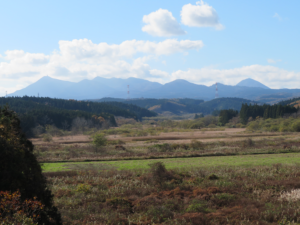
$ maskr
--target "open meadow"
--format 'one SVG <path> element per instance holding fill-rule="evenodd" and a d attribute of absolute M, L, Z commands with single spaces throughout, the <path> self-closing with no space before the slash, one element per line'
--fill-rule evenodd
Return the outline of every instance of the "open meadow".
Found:
<path fill-rule="evenodd" d="M 105 146 L 97 147 L 92 144 L 93 138 L 92 134 L 55 137 L 50 141 L 45 141 L 43 137 L 31 139 L 35 147 L 35 155 L 40 162 L 64 162 L 68 161 L 73 162 L 118 160 L 168 158 L 216 156 L 255 154 L 288 153 L 293 153 L 300 152 L 299 136 L 295 133 L 265 132 L 248 132 L 243 128 L 221 128 L 187 129 L 178 129 L 175 131 L 166 130 L 154 135 L 146 132 L 142 129 L 136 129 L 135 133 L 143 135 L 137 135 L 133 134 L 129 138 L 127 133 L 119 127 L 113 129 L 105 130 L 99 134 L 107 133 L 106 137 L 107 141 Z"/>
<path fill-rule="evenodd" d="M 128 165 L 115 163 L 107 164 L 102 164 L 86 167 L 71 167 L 77 171 L 49 172 L 45 173 L 51 189 L 54 195 L 54 202 L 61 213 L 64 224 L 209 224 L 297 224 L 300 219 L 299 203 L 300 195 L 300 167 L 294 154 L 288 156 L 295 161 L 289 161 L 287 155 L 282 163 L 271 164 L 281 161 L 280 157 L 269 159 L 267 157 L 258 159 L 259 163 L 250 164 L 256 160 L 249 160 L 242 166 L 235 166 L 235 160 L 228 159 L 227 166 L 215 162 L 219 161 L 215 158 L 210 166 L 199 167 L 195 166 L 198 162 L 191 158 L 182 160 L 166 161 L 167 169 L 159 161 L 149 161 L 150 165 L 135 163 Z M 183 163 L 183 167 L 175 168 L 178 163 Z M 233 165 L 229 166 L 231 160 Z M 266 165 L 262 165 L 265 160 Z"/>
<path fill-rule="evenodd" d="M 97 148 L 91 144 L 93 135 L 85 135 L 56 137 L 50 142 L 45 141 L 41 138 L 33 140 L 36 156 L 42 164 L 43 171 L 54 195 L 54 201 L 62 215 L 63 223 L 67 225 L 76 224 L 134 224 L 138 225 L 147 224 L 275 224 L 300 224 L 300 212 L 299 208 L 300 192 L 300 141 L 298 133 L 260 132 L 249 132 L 242 128 L 217 128 L 194 130 L 181 130 L 161 132 L 155 135 L 148 134 L 128 136 L 118 132 L 116 128 L 109 131 L 116 134 L 107 134 L 107 145 Z"/>

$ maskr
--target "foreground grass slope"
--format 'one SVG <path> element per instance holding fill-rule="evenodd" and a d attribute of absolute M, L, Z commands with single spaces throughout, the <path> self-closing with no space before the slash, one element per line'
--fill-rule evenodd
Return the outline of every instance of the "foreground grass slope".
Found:
<path fill-rule="evenodd" d="M 299 165 L 289 165 L 275 164 L 271 166 L 229 167 L 225 166 L 219 167 L 193 168 L 166 170 L 161 163 L 151 165 L 150 170 L 121 170 L 108 169 L 101 172 L 94 170 L 75 172 L 59 172 L 45 173 L 51 185 L 51 189 L 55 196 L 55 203 L 62 214 L 64 224 L 129 224 L 133 225 L 152 224 L 188 224 L 192 225 L 229 224 L 233 225 L 248 224 L 297 224 L 300 220 L 300 207 L 299 194 L 300 180 Z"/>

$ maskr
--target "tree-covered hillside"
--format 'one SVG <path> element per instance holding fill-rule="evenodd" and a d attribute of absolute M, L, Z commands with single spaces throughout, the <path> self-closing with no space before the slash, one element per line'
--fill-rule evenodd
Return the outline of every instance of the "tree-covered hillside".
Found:
<path fill-rule="evenodd" d="M 265 104 L 261 106 L 257 105 L 253 105 L 243 104 L 240 111 L 240 118 L 242 123 L 245 124 L 249 121 L 249 117 L 251 121 L 252 120 L 258 117 L 265 118 L 263 119 L 274 118 L 278 118 L 282 117 L 286 114 L 290 114 L 295 113 L 299 110 L 293 106 L 287 105 L 284 106 L 280 104 L 272 105 L 267 105 Z"/>
<path fill-rule="evenodd" d="M 279 104 L 284 106 L 285 105 L 289 105 L 297 107 L 300 106 L 300 97 L 296 98 L 294 98 L 286 100 L 279 102 Z"/>
<path fill-rule="evenodd" d="M 193 113 L 201 113 L 206 115 L 212 113 L 217 110 L 218 111 L 226 109 L 240 110 L 241 106 L 245 103 L 250 104 L 250 103 L 254 104 L 255 102 L 246 99 L 238 98 L 219 98 L 204 102 L 203 100 L 195 99 L 184 98 L 180 99 L 132 99 L 128 100 L 124 99 L 106 98 L 102 98 L 104 99 L 92 100 L 99 102 L 106 102 L 115 101 L 128 103 L 149 109 L 154 111 L 158 113 L 162 113 L 168 111 L 178 115 L 178 114 Z"/>
<path fill-rule="evenodd" d="M 62 129 L 69 127 L 74 119 L 79 118 L 83 118 L 90 121 L 95 125 L 100 125 L 105 121 L 109 122 L 111 126 L 116 126 L 116 124 L 114 116 L 120 116 L 137 120 L 144 116 L 155 116 L 157 113 L 136 106 L 119 103 L 100 103 L 80 101 L 45 98 L 30 97 L 24 96 L 26 97 L 18 97 L 0 98 L 0 106 L 8 105 L 13 110 L 17 113 L 21 121 L 21 127 L 26 134 L 30 136 L 33 128 L 39 125 L 44 127 L 47 125 L 52 125 Z"/>
<path fill-rule="evenodd" d="M 197 105 L 204 102 L 204 100 L 197 99 L 181 98 L 183 99 L 176 98 L 178 99 L 154 99 L 150 98 L 132 99 L 126 100 L 128 99 L 112 98 L 103 98 L 101 99 L 92 100 L 90 101 L 101 102 L 122 102 L 128 104 L 130 104 L 145 108 L 149 109 L 150 108 L 154 106 L 163 104 L 172 101 L 170 102 L 175 102 L 179 104 L 190 105 Z"/>

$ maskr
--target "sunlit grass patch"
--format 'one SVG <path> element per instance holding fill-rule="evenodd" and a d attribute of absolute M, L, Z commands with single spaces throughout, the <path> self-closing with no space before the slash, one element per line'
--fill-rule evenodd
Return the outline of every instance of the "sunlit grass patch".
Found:
<path fill-rule="evenodd" d="M 159 161 L 164 163 L 168 169 L 183 168 L 187 169 L 191 167 L 208 167 L 231 166 L 267 166 L 279 163 L 284 164 L 294 164 L 300 162 L 300 153 L 288 153 L 286 154 L 276 154 L 254 155 L 223 156 L 205 157 L 183 158 L 154 159 L 140 160 L 132 160 L 92 162 L 86 162 L 52 163 L 44 163 L 43 168 L 44 172 L 50 172 L 72 170 L 101 170 L 110 169 L 114 168 L 118 170 L 125 170 L 146 169 L 148 168 L 148 164 Z"/>

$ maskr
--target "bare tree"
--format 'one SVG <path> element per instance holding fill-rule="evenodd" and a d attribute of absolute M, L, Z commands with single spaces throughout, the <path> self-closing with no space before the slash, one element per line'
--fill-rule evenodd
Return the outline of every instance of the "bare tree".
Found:
<path fill-rule="evenodd" d="M 82 133 L 86 131 L 87 131 L 87 129 L 91 127 L 92 123 L 91 121 L 88 121 L 84 118 L 80 118 L 79 117 L 75 118 L 72 122 L 72 131 L 75 133 Z"/>

